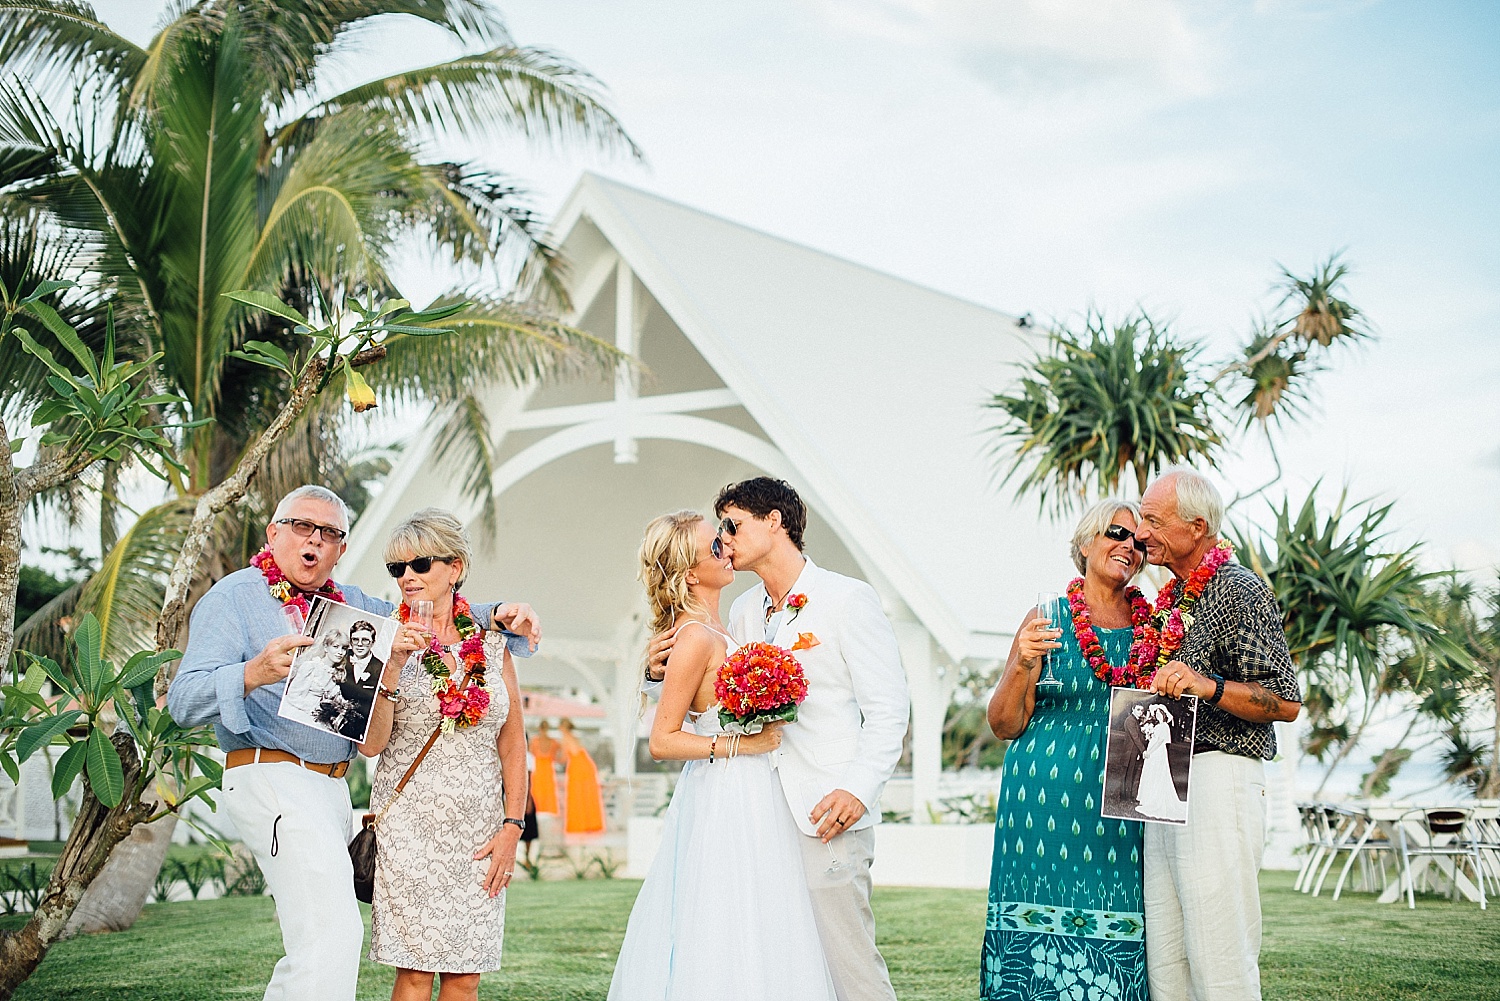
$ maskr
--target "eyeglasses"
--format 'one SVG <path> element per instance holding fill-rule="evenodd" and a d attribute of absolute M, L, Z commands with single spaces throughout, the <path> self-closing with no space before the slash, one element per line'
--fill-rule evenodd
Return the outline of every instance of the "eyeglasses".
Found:
<path fill-rule="evenodd" d="M 720 522 L 719 531 L 720 535 L 726 534 L 732 537 L 737 536 L 738 523 L 733 519 L 726 517 Z"/>
<path fill-rule="evenodd" d="M 1134 540 L 1134 547 L 1142 553 L 1146 552 L 1146 545 L 1134 536 L 1133 532 L 1121 525 L 1111 524 L 1103 532 L 1104 537 L 1116 542 L 1130 540 Z"/>
<path fill-rule="evenodd" d="M 387 570 L 391 577 L 398 579 L 403 576 L 408 566 L 416 573 L 420 575 L 429 572 L 434 561 L 451 564 L 455 558 L 439 556 L 422 556 L 403 561 L 389 562 L 385 564 Z"/>
<path fill-rule="evenodd" d="M 336 544 L 342 542 L 347 536 L 347 532 L 330 526 L 320 525 L 306 520 L 291 518 L 278 519 L 275 524 L 288 526 L 294 535 L 300 538 L 310 538 L 316 531 L 323 541 Z"/>
<path fill-rule="evenodd" d="M 723 555 L 723 547 L 720 539 L 717 535 L 712 541 L 710 547 L 711 556 L 715 559 L 722 559 Z"/>

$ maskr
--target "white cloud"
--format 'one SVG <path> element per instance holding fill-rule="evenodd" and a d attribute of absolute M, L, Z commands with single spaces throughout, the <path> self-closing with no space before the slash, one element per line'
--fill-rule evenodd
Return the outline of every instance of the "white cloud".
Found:
<path fill-rule="evenodd" d="M 1004 0 L 815 0 L 828 22 L 839 29 L 896 43 L 942 49 L 977 76 L 1002 91 L 1091 89 L 1125 84 L 1179 96 L 1201 95 L 1213 90 L 1214 68 L 1221 56 L 1213 28 L 1201 18 L 1218 5 L 1189 5 L 1172 0 Z"/>

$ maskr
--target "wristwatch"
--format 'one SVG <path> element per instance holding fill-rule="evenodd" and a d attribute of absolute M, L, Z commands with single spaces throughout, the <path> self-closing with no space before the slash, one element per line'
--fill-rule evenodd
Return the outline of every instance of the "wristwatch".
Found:
<path fill-rule="evenodd" d="M 1212 696 L 1208 697 L 1205 701 L 1210 705 L 1217 705 L 1222 697 L 1225 689 L 1225 680 L 1222 675 L 1214 674 L 1207 675 L 1215 681 L 1215 690 Z"/>
<path fill-rule="evenodd" d="M 511 817 L 505 817 L 502 823 L 502 827 L 507 824 L 515 825 L 524 834 L 525 828 L 524 820 Z"/>

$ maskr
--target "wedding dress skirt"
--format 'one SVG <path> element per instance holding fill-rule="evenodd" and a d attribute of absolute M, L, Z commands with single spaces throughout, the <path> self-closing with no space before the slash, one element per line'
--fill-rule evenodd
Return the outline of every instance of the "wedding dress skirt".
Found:
<path fill-rule="evenodd" d="M 814 920 L 799 837 L 767 754 L 686 763 L 665 816 L 660 847 L 633 907 L 608 996 L 611 1001 L 685 1001 L 691 999 L 770 1001 L 778 997 L 802 1001 L 834 1001 L 834 991 Z M 715 707 L 690 721 L 694 732 L 708 737 L 720 731 Z"/>
<path fill-rule="evenodd" d="M 1170 770 L 1166 741 L 1153 738 L 1146 752 L 1137 796 L 1138 802 L 1137 811 L 1144 816 L 1162 820 L 1185 821 L 1187 814 L 1187 804 L 1178 797 L 1175 783 Z M 1163 728 L 1167 724 L 1157 724 Z"/>

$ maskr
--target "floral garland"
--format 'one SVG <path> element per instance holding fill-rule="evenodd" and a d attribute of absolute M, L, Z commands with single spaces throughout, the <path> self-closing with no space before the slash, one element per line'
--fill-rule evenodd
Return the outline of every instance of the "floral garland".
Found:
<path fill-rule="evenodd" d="M 1208 552 L 1184 582 L 1174 577 L 1158 594 L 1152 616 L 1153 630 L 1156 634 L 1150 658 L 1152 673 L 1169 662 L 1182 645 L 1187 630 L 1193 623 L 1192 610 L 1210 581 L 1221 567 L 1233 557 L 1233 547 L 1226 541 L 1221 541 Z"/>
<path fill-rule="evenodd" d="M 307 594 L 294 586 L 278 565 L 272 553 L 271 547 L 267 545 L 250 559 L 250 564 L 261 571 L 268 585 L 270 593 L 284 606 L 290 605 L 299 608 L 304 622 L 311 611 Z M 345 603 L 344 595 L 330 577 L 314 593 L 336 602 Z"/>
<path fill-rule="evenodd" d="M 422 665 L 430 679 L 433 693 L 438 700 L 444 734 L 476 725 L 487 713 L 491 697 L 485 683 L 486 660 L 483 647 L 483 630 L 475 623 L 469 602 L 455 592 L 452 613 L 455 628 L 461 639 L 456 658 L 465 666 L 465 687 L 461 690 L 452 679 L 450 670 L 442 656 L 444 648 L 435 637 L 422 655 Z M 408 622 L 411 614 L 409 606 L 403 602 L 397 610 L 397 618 L 403 623 Z"/>
<path fill-rule="evenodd" d="M 1130 603 L 1133 637 L 1129 656 L 1125 665 L 1117 666 L 1109 663 L 1092 625 L 1090 611 L 1084 597 L 1084 577 L 1077 577 L 1068 585 L 1066 593 L 1071 610 L 1074 633 L 1085 659 L 1101 682 L 1112 686 L 1147 687 L 1154 664 L 1144 653 L 1149 644 L 1154 655 L 1154 630 L 1151 625 L 1152 608 L 1140 590 L 1132 586 L 1127 587 L 1125 593 Z"/>

